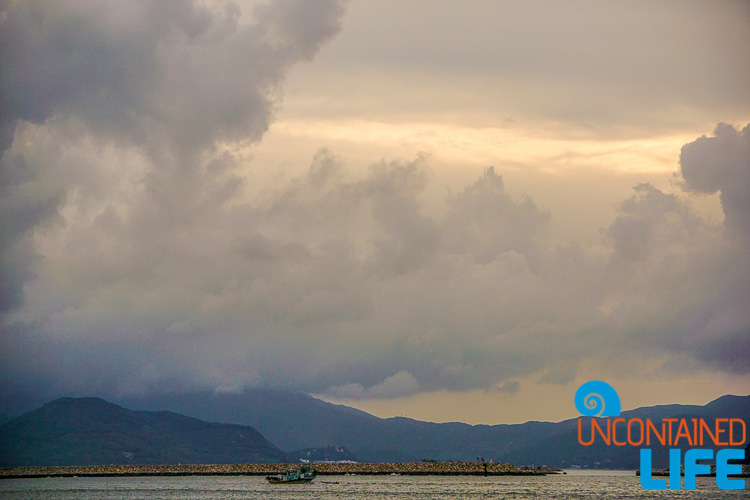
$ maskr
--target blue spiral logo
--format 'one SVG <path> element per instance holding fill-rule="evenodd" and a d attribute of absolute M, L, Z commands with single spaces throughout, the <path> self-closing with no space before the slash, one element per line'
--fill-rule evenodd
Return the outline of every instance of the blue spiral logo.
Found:
<path fill-rule="evenodd" d="M 587 382 L 580 386 L 576 392 L 574 400 L 577 409 L 583 416 L 618 417 L 621 412 L 621 405 L 619 396 L 613 387 L 606 382 L 594 380 Z"/>

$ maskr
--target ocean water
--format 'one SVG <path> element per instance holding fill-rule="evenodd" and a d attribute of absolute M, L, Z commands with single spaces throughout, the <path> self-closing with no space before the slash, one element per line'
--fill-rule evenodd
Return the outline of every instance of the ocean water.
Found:
<path fill-rule="evenodd" d="M 713 478 L 699 477 L 696 490 L 687 490 L 658 492 L 643 490 L 634 472 L 571 472 L 566 475 L 554 475 L 541 477 L 423 476 L 320 476 L 312 484 L 272 485 L 259 476 L 141 477 L 87 478 L 49 478 L 0 480 L 0 498 L 33 500 L 80 499 L 201 499 L 277 499 L 281 500 L 304 499 L 316 500 L 337 499 L 390 499 L 409 500 L 432 499 L 648 499 L 658 498 L 704 499 L 750 498 L 749 490 L 723 491 L 716 487 Z"/>

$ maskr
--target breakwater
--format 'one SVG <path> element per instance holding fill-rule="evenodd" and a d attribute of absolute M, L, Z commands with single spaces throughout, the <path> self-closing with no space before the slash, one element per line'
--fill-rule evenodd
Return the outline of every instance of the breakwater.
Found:
<path fill-rule="evenodd" d="M 0 468 L 0 478 L 69 477 L 75 476 L 82 477 L 93 476 L 97 477 L 116 476 L 180 476 L 203 475 L 255 475 L 260 476 L 283 473 L 288 468 L 306 464 L 204 464 L 198 465 L 181 464 L 177 465 L 106 465 L 84 466 L 28 467 L 14 467 Z M 545 475 L 547 471 L 540 469 L 521 469 L 505 463 L 453 462 L 416 462 L 414 463 L 321 463 L 309 464 L 321 475 L 343 475 L 347 474 L 368 475 L 387 475 L 391 474 L 412 475 L 485 475 L 485 466 L 487 475 Z"/>

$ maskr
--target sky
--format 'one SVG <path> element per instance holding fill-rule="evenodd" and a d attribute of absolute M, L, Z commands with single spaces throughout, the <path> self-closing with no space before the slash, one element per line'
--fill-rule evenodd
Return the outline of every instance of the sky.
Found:
<path fill-rule="evenodd" d="M 616 387 L 624 410 L 653 404 L 704 404 L 724 394 L 750 394 L 750 71 L 750 4 L 740 1 L 368 1 L 133 1 L 75 0 L 59 2 L 0 0 L 0 409 L 28 409 L 62 396 L 96 396 L 111 400 L 205 390 L 236 394 L 256 387 L 298 390 L 382 416 L 490 424 L 575 418 L 573 394 L 584 381 L 603 380 Z"/>

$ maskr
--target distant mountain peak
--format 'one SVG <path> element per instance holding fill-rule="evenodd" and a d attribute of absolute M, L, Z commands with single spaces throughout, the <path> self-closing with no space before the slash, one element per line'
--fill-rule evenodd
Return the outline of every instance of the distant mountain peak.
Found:
<path fill-rule="evenodd" d="M 115 408 L 123 408 L 120 406 L 98 397 L 61 397 L 42 406 L 42 408 L 46 407 L 63 406 L 67 405 L 79 407 L 97 407 L 104 408 L 102 407 Z"/>
<path fill-rule="evenodd" d="M 284 454 L 251 426 L 211 423 L 171 412 L 133 411 L 95 397 L 81 398 L 61 398 L 0 425 L 0 466 L 129 464 L 225 463 L 279 462 L 283 459 Z"/>

